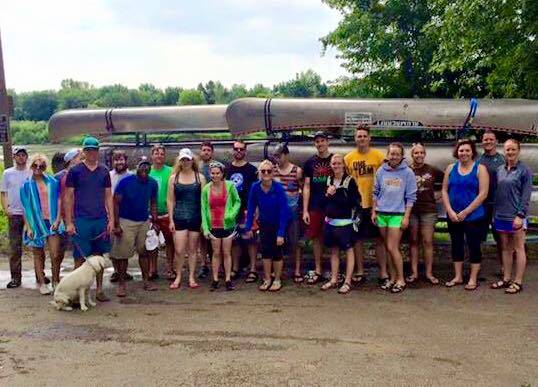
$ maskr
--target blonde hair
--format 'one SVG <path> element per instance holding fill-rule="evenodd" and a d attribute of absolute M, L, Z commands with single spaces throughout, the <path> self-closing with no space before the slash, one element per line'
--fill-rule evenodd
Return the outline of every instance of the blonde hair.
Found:
<path fill-rule="evenodd" d="M 396 148 L 400 149 L 402 157 L 406 156 L 405 155 L 405 150 L 403 144 L 399 142 L 393 142 L 389 144 L 387 148 L 387 156 L 390 152 L 391 147 L 392 148 Z"/>
<path fill-rule="evenodd" d="M 272 170 L 276 166 L 268 159 L 263 159 L 265 160 L 261 161 L 258 167 L 258 172 L 265 166 L 270 166 Z"/>
<path fill-rule="evenodd" d="M 48 168 L 49 162 L 47 156 L 41 153 L 36 153 L 38 154 L 33 154 L 30 158 L 30 166 L 35 165 L 33 164 L 37 161 L 43 161 Z"/>
<path fill-rule="evenodd" d="M 343 155 L 339 153 L 334 153 L 336 154 L 333 154 L 330 160 L 331 164 L 332 162 L 335 158 L 338 158 L 342 160 L 343 161 L 344 161 L 344 157 Z"/>
<path fill-rule="evenodd" d="M 180 156 L 178 155 L 176 158 L 174 165 L 172 174 L 175 176 L 174 179 L 177 184 L 179 177 L 179 173 L 183 172 L 183 168 Z M 193 157 L 191 161 L 192 161 L 192 169 L 196 175 L 199 173 L 198 164 L 195 158 Z"/>

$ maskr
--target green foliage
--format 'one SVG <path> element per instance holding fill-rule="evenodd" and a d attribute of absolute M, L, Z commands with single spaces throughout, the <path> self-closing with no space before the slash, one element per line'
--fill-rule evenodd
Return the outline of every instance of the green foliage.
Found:
<path fill-rule="evenodd" d="M 194 89 L 185 89 L 180 93 L 177 105 L 201 105 L 205 103 L 204 95 L 201 91 Z"/>
<path fill-rule="evenodd" d="M 23 93 L 17 96 L 16 100 L 17 104 L 20 108 L 16 110 L 15 119 L 39 121 L 48 120 L 53 113 L 58 109 L 58 103 L 57 94 L 55 91 L 47 90 L 45 91 L 36 91 L 27 93 Z"/>
<path fill-rule="evenodd" d="M 48 136 L 47 121 L 19 121 L 13 120 L 10 124 L 12 138 L 13 144 L 43 144 L 48 143 L 49 139 Z"/>
<path fill-rule="evenodd" d="M 278 96 L 303 98 L 314 97 L 322 97 L 327 95 L 327 86 L 321 82 L 321 76 L 310 69 L 306 71 L 296 74 L 295 78 L 289 81 L 281 83 L 275 86 L 274 91 Z"/>

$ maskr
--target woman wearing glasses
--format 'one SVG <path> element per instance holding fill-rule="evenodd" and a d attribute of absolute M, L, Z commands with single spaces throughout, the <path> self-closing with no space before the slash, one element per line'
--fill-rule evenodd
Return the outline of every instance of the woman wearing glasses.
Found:
<path fill-rule="evenodd" d="M 51 290 L 45 282 L 44 272 L 45 258 L 45 245 L 48 244 L 51 259 L 53 288 L 59 283 L 60 277 L 61 254 L 60 235 L 64 230 L 61 220 L 60 207 L 61 209 L 59 183 L 55 178 L 45 172 L 47 168 L 48 160 L 46 156 L 41 154 L 37 154 L 31 157 L 31 168 L 32 174 L 23 185 L 20 192 L 21 200 L 24 210 L 25 233 L 23 239 L 25 244 L 33 249 L 34 267 L 39 288 L 39 292 L 43 295 L 51 294 Z"/>
<path fill-rule="evenodd" d="M 211 290 L 216 290 L 219 286 L 219 270 L 222 257 L 224 269 L 226 290 L 234 290 L 234 286 L 231 280 L 232 258 L 231 254 L 232 242 L 236 234 L 236 218 L 240 208 L 241 202 L 234 183 L 230 181 L 224 180 L 224 165 L 217 161 L 212 161 L 208 167 L 211 180 L 202 190 L 201 208 L 202 214 L 202 229 L 205 237 L 210 240 L 212 247 L 213 254 L 212 259 L 212 269 L 213 281 L 211 285 Z"/>
<path fill-rule="evenodd" d="M 247 219 L 245 227 L 248 237 L 252 237 L 252 226 L 256 209 L 260 210 L 258 219 L 260 234 L 261 253 L 262 253 L 264 277 L 263 283 L 259 287 L 259 291 L 277 291 L 282 288 L 281 277 L 283 265 L 283 253 L 284 237 L 287 224 L 290 217 L 290 213 L 286 194 L 281 184 L 273 180 L 274 166 L 272 162 L 268 160 L 264 160 L 260 164 L 258 169 L 260 180 L 252 185 L 249 195 L 247 213 Z M 274 279 L 272 280 L 271 275 L 274 271 Z"/>

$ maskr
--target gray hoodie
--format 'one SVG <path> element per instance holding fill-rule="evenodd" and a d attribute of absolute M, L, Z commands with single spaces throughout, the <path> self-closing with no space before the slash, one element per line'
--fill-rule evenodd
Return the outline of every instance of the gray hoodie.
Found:
<path fill-rule="evenodd" d="M 404 160 L 394 169 L 386 162 L 377 170 L 374 185 L 373 196 L 376 201 L 376 211 L 391 214 L 404 214 L 406 207 L 412 207 L 416 199 L 417 187 L 415 175 L 412 169 L 408 167 L 408 163 Z"/>

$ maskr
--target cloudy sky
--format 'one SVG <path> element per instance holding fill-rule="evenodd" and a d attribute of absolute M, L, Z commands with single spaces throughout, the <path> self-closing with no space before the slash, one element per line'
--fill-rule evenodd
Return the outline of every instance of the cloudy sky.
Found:
<path fill-rule="evenodd" d="M 340 15 L 318 0 L 88 0 L 32 0 L 1 0 L 0 22 L 7 87 L 21 91 L 59 88 L 61 80 L 67 78 L 88 81 L 97 86 L 115 83 L 121 83 L 133 88 L 142 83 L 152 83 L 159 87 L 173 86 L 194 87 L 200 82 L 219 79 L 226 87 L 240 82 L 250 86 L 256 83 L 271 85 L 292 78 L 296 73 L 310 68 L 319 73 L 326 82 L 345 74 L 333 49 L 322 56 L 320 38 L 336 27 Z"/>

